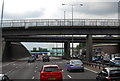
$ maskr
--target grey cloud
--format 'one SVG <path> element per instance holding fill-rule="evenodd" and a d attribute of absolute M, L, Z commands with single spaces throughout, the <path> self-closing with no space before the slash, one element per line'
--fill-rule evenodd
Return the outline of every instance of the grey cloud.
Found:
<path fill-rule="evenodd" d="M 4 15 L 4 19 L 23 19 L 32 18 L 36 18 L 40 17 L 44 15 L 44 9 L 40 10 L 42 11 L 32 11 L 19 14 L 15 14 L 7 13 L 5 11 Z"/>
<path fill-rule="evenodd" d="M 77 5 L 75 3 L 74 10 L 74 14 L 76 12 L 77 13 L 84 14 L 88 15 L 86 14 L 91 15 L 108 15 L 112 14 L 110 15 L 117 13 L 118 13 L 118 3 L 116 2 L 84 2 L 82 7 L 78 6 L 78 2 Z M 66 7 L 61 9 L 62 11 L 65 10 L 71 13 L 71 6 L 66 6 Z"/>

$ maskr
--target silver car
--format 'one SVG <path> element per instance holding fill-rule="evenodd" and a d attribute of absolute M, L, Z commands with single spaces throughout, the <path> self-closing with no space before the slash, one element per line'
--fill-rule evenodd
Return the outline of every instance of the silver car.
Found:
<path fill-rule="evenodd" d="M 97 74 L 96 80 L 99 81 L 120 81 L 120 67 L 107 67 L 105 68 L 101 71 L 98 73 Z"/>
<path fill-rule="evenodd" d="M 83 64 L 81 60 L 70 60 L 67 64 L 67 71 L 80 71 L 84 72 L 84 68 Z"/>
<path fill-rule="evenodd" d="M 0 74 L 0 81 L 12 81 L 14 80 L 10 80 L 7 75 L 3 74 Z"/>

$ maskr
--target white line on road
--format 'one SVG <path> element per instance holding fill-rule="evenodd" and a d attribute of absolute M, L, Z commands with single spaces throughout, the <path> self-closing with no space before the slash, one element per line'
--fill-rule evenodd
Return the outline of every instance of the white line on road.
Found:
<path fill-rule="evenodd" d="M 8 63 L 4 65 L 0 66 L 1 67 L 7 66 L 8 65 L 13 63 L 15 62 L 11 62 L 9 63 Z M 4 64 L 3 62 L 2 64 Z"/>
<path fill-rule="evenodd" d="M 38 68 L 37 66 L 36 68 Z"/>
<path fill-rule="evenodd" d="M 85 68 L 85 69 L 95 73 L 99 73 L 95 71 L 87 68 Z"/>
<path fill-rule="evenodd" d="M 34 75 L 32 78 L 33 79 L 35 79 Z"/>
<path fill-rule="evenodd" d="M 66 75 L 70 78 L 73 78 L 69 75 Z"/>

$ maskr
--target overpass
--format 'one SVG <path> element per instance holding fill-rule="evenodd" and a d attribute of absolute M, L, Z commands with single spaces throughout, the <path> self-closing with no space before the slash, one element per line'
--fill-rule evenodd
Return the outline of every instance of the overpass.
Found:
<path fill-rule="evenodd" d="M 72 42 L 77 43 L 86 43 L 86 37 L 79 37 L 73 36 L 73 42 L 72 40 L 72 36 L 56 36 L 58 37 L 54 36 L 50 36 L 46 35 L 48 36 L 12 36 L 4 37 L 5 41 L 8 42 L 56 42 L 61 43 L 70 41 L 72 44 Z M 119 43 L 120 41 L 120 37 L 92 37 L 93 43 Z"/>
<path fill-rule="evenodd" d="M 91 61 L 92 55 L 92 44 L 94 40 L 92 37 L 92 35 L 120 35 L 120 27 L 119 20 L 117 19 L 73 19 L 75 20 L 69 19 L 37 19 L 28 19 L 24 20 L 4 20 L 2 24 L 2 36 L 8 38 L 6 37 L 10 38 L 5 40 L 8 41 L 19 41 L 18 39 L 22 40 L 20 41 L 24 41 L 25 37 L 23 36 L 30 37 L 28 36 L 43 35 L 87 35 L 85 40 L 84 41 L 86 40 L 87 50 L 87 60 L 90 61 Z M 65 45 L 64 47 L 66 48 L 66 53 L 67 57 L 71 56 L 69 54 L 70 41 L 64 41 Z M 40 41 L 40 39 L 38 40 L 38 38 L 31 40 L 32 38 L 29 38 L 31 41 L 36 41 Z M 119 42 L 119 41 L 118 37 L 114 42 L 116 41 Z M 16 37 L 16 39 L 12 39 L 12 37 Z M 112 39 L 107 39 L 109 40 L 113 40 L 114 38 Z M 48 39 L 47 39 L 45 40 L 50 40 Z M 19 37 L 22 36 L 24 37 Z M 102 40 L 105 38 L 101 39 Z"/>

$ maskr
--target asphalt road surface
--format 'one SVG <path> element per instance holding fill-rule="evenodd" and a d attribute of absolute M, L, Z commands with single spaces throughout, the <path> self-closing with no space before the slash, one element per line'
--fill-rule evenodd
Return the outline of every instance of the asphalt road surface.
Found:
<path fill-rule="evenodd" d="M 34 80 L 39 80 L 39 78 L 40 74 L 39 74 L 41 69 L 43 65 L 48 64 L 55 64 L 59 65 L 59 67 L 63 69 L 63 80 L 71 80 L 73 81 L 80 80 L 84 81 L 82 80 L 87 80 L 91 81 L 89 80 L 93 81 L 94 78 L 95 80 L 96 74 L 95 72 L 90 70 L 86 68 L 85 67 L 85 71 L 83 72 L 69 72 L 65 69 L 67 69 L 67 60 L 63 60 L 56 57 L 50 57 L 50 62 L 42 62 L 40 59 L 35 61 L 36 62 L 30 63 L 29 64 L 27 60 L 21 60 L 13 62 L 3 63 L 2 70 L 3 73 L 7 74 L 10 79 L 21 79 L 25 80 L 29 79 Z"/>

